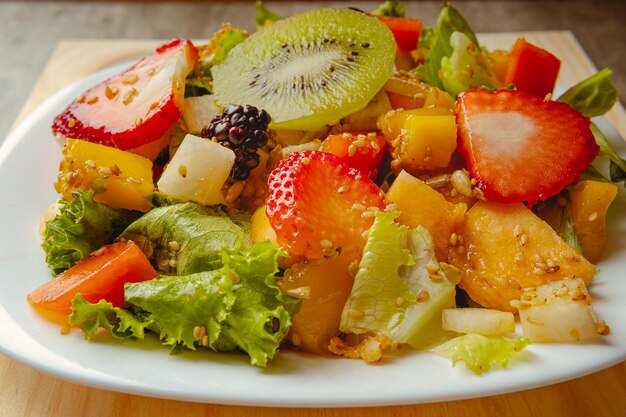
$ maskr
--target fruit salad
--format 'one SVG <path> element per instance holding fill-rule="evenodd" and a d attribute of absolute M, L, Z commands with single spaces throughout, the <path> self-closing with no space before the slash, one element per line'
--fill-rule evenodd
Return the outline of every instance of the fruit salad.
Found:
<path fill-rule="evenodd" d="M 152 334 L 175 352 L 183 349 L 245 352 L 254 366 L 265 366 L 283 349 L 376 362 L 393 350 L 429 351 L 461 361 L 477 374 L 506 363 L 529 343 L 572 343 L 596 339 L 611 332 L 609 326 L 594 314 L 590 290 L 605 243 L 605 215 L 626 177 L 626 165 L 590 118 L 609 111 L 618 98 L 607 68 L 558 95 L 554 92 L 561 63 L 553 54 L 521 38 L 507 51 L 487 51 L 458 11 L 446 3 L 435 26 L 405 15 L 402 4 L 389 0 L 375 10 L 318 9 L 288 17 L 279 16 L 258 2 L 255 34 L 226 24 L 205 44 L 175 38 L 124 71 L 85 91 L 51 122 L 54 134 L 65 142 L 55 187 L 61 197 L 42 216 L 43 250 L 53 278 L 27 295 L 28 301 L 44 317 L 69 329 L 81 329 L 88 340 L 101 331 L 119 339 L 142 339 Z M 592 163 L 608 158 L 610 169 L 605 174 Z"/>

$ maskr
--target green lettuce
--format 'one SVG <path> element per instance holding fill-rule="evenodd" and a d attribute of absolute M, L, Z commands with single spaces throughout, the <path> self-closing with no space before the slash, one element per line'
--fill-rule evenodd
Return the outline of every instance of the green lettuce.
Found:
<path fill-rule="evenodd" d="M 123 309 L 115 308 L 103 301 L 97 304 L 89 304 L 77 296 L 73 304 L 70 324 L 80 327 L 87 338 L 91 338 L 99 328 L 104 328 L 118 338 L 143 338 L 145 328 L 158 333 L 163 344 L 171 346 L 174 352 L 182 348 L 195 349 L 202 346 L 217 351 L 229 351 L 237 349 L 247 352 L 252 365 L 265 366 L 275 355 L 281 342 L 286 336 L 291 326 L 291 317 L 299 306 L 299 301 L 284 295 L 276 283 L 276 275 L 278 271 L 278 258 L 282 253 L 268 242 L 256 244 L 251 250 L 239 251 L 225 248 L 221 253 L 223 267 L 218 270 L 201 272 L 183 276 L 165 276 L 160 279 L 125 285 L 125 298 L 137 313 L 133 314 Z"/>
<path fill-rule="evenodd" d="M 441 312 L 443 308 L 454 306 L 455 290 L 459 277 L 457 269 L 441 263 L 440 280 L 432 280 L 428 269 L 429 265 L 440 265 L 435 258 L 432 239 L 427 231 L 422 227 L 411 229 L 393 222 L 399 213 L 385 213 L 379 212 L 371 229 L 369 235 L 350 296 L 347 301 L 342 314 L 340 328 L 343 332 L 360 334 L 371 332 L 388 336 L 393 343 L 406 343 L 416 347 L 424 342 L 426 336 L 432 329 L 441 328 Z"/>
<path fill-rule="evenodd" d="M 617 91 L 610 80 L 611 70 L 605 68 L 568 89 L 565 93 L 558 98 L 558 101 L 565 102 L 587 117 L 594 117 L 602 115 L 609 111 L 617 101 L 618 97 Z"/>
<path fill-rule="evenodd" d="M 141 214 L 130 210 L 116 209 L 94 201 L 94 190 L 82 191 L 77 190 L 72 193 L 73 201 L 59 200 L 60 212 L 55 218 L 47 222 L 42 247 L 46 254 L 46 262 L 55 276 L 71 267 L 97 249 L 106 244 L 112 243 L 120 232 Z"/>
<path fill-rule="evenodd" d="M 453 49 L 452 54 L 441 59 L 441 66 L 442 82 L 445 90 L 454 97 L 463 91 L 473 88 L 484 88 L 489 90 L 496 89 L 498 82 L 495 76 L 489 66 L 488 59 L 478 47 L 463 32 L 453 32 L 449 39 L 450 45 Z"/>
<path fill-rule="evenodd" d="M 256 7 L 255 22 L 257 29 L 261 29 L 265 27 L 268 21 L 272 23 L 282 19 L 283 17 L 273 12 L 263 5 L 263 3 L 261 0 L 257 0 Z"/>
<path fill-rule="evenodd" d="M 585 116 L 590 117 L 594 117 L 602 115 L 609 111 L 618 100 L 618 95 L 617 91 L 610 80 L 611 71 L 608 69 L 604 69 L 573 86 L 562 95 L 557 100 L 568 104 Z M 591 129 L 595 139 L 600 148 L 600 156 L 609 160 L 609 177 L 611 181 L 619 183 L 626 181 L 626 160 L 620 157 L 601 130 L 592 121 Z"/>
<path fill-rule="evenodd" d="M 185 275 L 197 272 L 219 269 L 222 265 L 221 252 L 223 247 L 236 247 L 251 248 L 252 242 L 249 234 L 250 226 L 250 214 L 242 212 L 230 211 L 223 206 L 214 206 L 208 207 L 189 202 L 155 208 L 128 226 L 120 236 L 133 241 L 139 246 L 159 272 L 168 274 Z"/>
<path fill-rule="evenodd" d="M 475 34 L 461 14 L 447 2 L 443 7 L 438 18 L 437 27 L 434 29 L 426 29 L 420 42 L 420 47 L 425 47 L 429 49 L 424 58 L 424 63 L 417 68 L 417 71 L 423 75 L 425 82 L 440 89 L 445 90 L 444 82 L 440 77 L 440 73 L 442 66 L 443 58 L 451 57 L 454 52 L 454 47 L 451 43 L 451 38 L 454 32 L 462 33 L 474 46 L 478 54 L 482 52 Z M 462 60 L 457 62 L 462 65 Z M 490 78 L 488 75 L 483 78 Z"/>
<path fill-rule="evenodd" d="M 400 2 L 396 0 L 386 0 L 375 9 L 371 14 L 381 16 L 398 17 L 405 18 L 405 6 Z"/>
<path fill-rule="evenodd" d="M 506 368 L 511 358 L 516 354 L 522 351 L 529 343 L 528 339 L 522 338 L 512 339 L 504 337 L 489 337 L 477 334 L 468 334 L 454 338 L 430 350 L 439 355 L 447 357 L 451 359 L 454 365 L 460 361 L 465 362 L 467 369 L 479 375 L 489 370 L 496 365 Z"/>

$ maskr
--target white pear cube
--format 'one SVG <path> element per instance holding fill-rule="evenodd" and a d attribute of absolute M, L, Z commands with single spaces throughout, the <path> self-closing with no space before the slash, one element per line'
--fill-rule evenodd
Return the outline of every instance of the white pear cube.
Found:
<path fill-rule="evenodd" d="M 442 313 L 442 326 L 444 330 L 454 331 L 460 333 L 476 333 L 484 335 L 501 335 L 515 332 L 515 319 L 513 313 L 496 310 L 479 308 L 457 308 L 455 309 L 445 309 Z"/>
<path fill-rule="evenodd" d="M 218 107 L 215 103 L 212 95 L 203 95 L 205 96 L 190 97 L 186 98 L 182 115 L 189 132 L 193 134 L 199 134 L 202 130 L 209 125 L 214 116 L 220 114 L 220 111 Z"/>
<path fill-rule="evenodd" d="M 206 205 L 220 204 L 224 202 L 224 198 L 221 189 L 228 177 L 235 160 L 235 155 L 233 151 L 211 140 L 187 134 L 174 156 L 166 167 L 157 184 L 158 189 L 166 194 L 184 201 L 191 201 Z"/>
<path fill-rule="evenodd" d="M 519 303 L 519 315 L 524 335 L 532 342 L 539 343 L 558 343 L 575 342 L 593 338 L 608 332 L 608 328 L 603 321 L 598 322 L 591 305 L 591 299 L 582 278 L 558 280 L 538 287 L 524 289 Z"/>

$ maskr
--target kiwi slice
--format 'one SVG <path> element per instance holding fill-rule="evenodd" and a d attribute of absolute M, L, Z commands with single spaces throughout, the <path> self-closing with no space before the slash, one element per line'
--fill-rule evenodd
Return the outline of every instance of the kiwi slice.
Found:
<path fill-rule="evenodd" d="M 213 69 L 215 99 L 220 105 L 235 104 L 248 104 L 266 110 L 272 117 L 271 128 L 306 130 L 314 130 L 332 121 L 337 120 L 365 107 L 390 77 L 393 69 L 396 45 L 393 35 L 389 29 L 375 18 L 359 11 L 332 9 L 318 9 L 281 20 L 255 33 L 230 51 L 226 60 Z"/>

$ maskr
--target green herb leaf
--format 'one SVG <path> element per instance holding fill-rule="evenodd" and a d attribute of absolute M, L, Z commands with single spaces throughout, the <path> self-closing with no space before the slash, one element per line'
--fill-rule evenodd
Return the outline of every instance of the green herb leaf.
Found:
<path fill-rule="evenodd" d="M 405 18 L 405 6 L 400 2 L 396 0 L 386 0 L 375 9 L 371 14 L 381 16 L 398 17 Z"/>
<path fill-rule="evenodd" d="M 617 91 L 610 80 L 611 70 L 605 68 L 568 89 L 563 95 L 558 98 L 558 101 L 565 102 L 587 117 L 593 117 L 602 115 L 609 111 L 617 101 L 618 97 Z"/>

